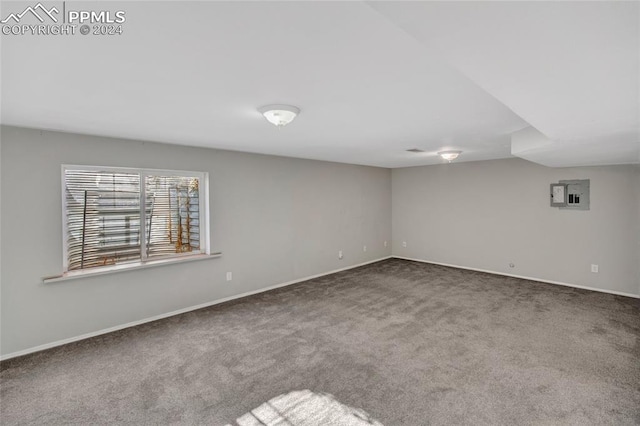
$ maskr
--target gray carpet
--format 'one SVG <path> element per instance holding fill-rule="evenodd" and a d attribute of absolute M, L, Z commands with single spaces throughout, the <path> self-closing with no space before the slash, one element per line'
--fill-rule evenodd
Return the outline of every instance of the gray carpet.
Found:
<path fill-rule="evenodd" d="M 393 259 L 295 285 L 0 363 L 0 411 L 2 424 L 231 424 L 256 407 L 280 395 L 302 390 L 333 395 L 336 401 L 362 411 L 386 425 L 513 424 L 640 424 L 640 307 L 639 300 L 469 271 Z"/>
<path fill-rule="evenodd" d="M 257 407 L 236 420 L 234 426 L 289 426 L 293 425 L 300 426 L 334 425 L 345 426 L 384 426 L 370 417 L 366 412 L 343 405 L 330 394 L 320 394 L 307 390 L 303 391 L 295 391 L 273 398 Z"/>

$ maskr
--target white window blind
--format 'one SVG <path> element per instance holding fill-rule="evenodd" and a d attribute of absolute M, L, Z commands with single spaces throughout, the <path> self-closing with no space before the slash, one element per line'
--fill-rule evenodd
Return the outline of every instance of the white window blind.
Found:
<path fill-rule="evenodd" d="M 103 168 L 75 166 L 64 166 L 64 201 L 66 253 L 65 271 L 73 271 L 129 263 L 140 263 L 148 260 L 188 255 L 204 252 L 201 242 L 204 230 L 200 219 L 205 206 L 200 195 L 204 174 L 195 172 L 176 172 Z"/>
<path fill-rule="evenodd" d="M 180 177 L 151 175 L 146 177 L 146 183 L 147 237 L 146 253 L 148 257 L 163 256 L 172 254 L 199 251 L 200 247 L 199 194 L 199 179 L 191 177 Z"/>

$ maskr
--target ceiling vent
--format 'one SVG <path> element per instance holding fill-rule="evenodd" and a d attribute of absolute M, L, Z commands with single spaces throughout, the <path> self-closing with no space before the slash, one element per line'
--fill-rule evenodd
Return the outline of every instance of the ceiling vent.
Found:
<path fill-rule="evenodd" d="M 422 150 L 417 148 L 415 148 L 406 150 L 408 152 L 417 153 L 421 153 L 426 152 Z"/>

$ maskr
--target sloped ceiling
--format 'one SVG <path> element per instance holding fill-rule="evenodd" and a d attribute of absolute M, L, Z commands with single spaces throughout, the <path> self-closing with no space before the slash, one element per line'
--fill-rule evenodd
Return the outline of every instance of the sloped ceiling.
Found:
<path fill-rule="evenodd" d="M 525 120 L 541 134 L 539 138 L 530 138 L 525 146 L 520 142 L 512 154 L 550 166 L 563 166 L 632 163 L 640 162 L 639 111 L 640 2 L 369 2 L 372 7 L 424 45 L 439 52 L 446 61 Z"/>

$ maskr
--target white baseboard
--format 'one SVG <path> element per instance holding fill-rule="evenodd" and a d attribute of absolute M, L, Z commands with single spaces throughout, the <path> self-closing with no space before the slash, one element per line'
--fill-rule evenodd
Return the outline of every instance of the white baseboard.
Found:
<path fill-rule="evenodd" d="M 338 269 L 293 280 L 253 291 L 231 296 L 205 303 L 181 309 L 139 320 L 96 331 L 65 339 L 56 341 L 19 351 L 0 356 L 0 361 L 2 361 L 52 348 L 74 342 L 105 334 L 131 327 L 185 313 L 248 296 L 265 292 L 320 277 L 355 268 L 391 258 L 393 256 L 387 256 L 381 258 Z"/>
<path fill-rule="evenodd" d="M 390 257 L 399 259 L 432 264 L 450 267 L 487 273 L 511 277 L 552 284 L 599 292 L 635 298 L 640 298 L 640 295 L 622 292 L 591 287 L 555 281 L 537 278 L 511 274 L 500 272 L 451 264 L 444 263 L 420 259 L 393 255 Z"/>

